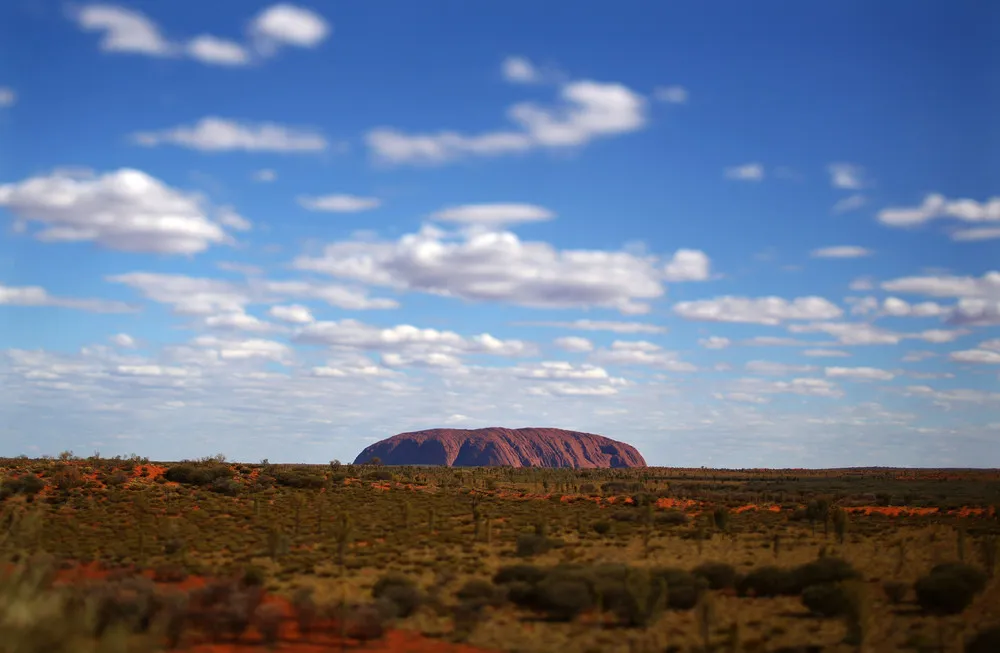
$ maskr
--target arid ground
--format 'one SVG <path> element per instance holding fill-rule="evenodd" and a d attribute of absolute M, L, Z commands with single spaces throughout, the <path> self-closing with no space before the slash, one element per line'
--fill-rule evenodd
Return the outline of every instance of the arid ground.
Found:
<path fill-rule="evenodd" d="M 727 470 L 656 468 L 604 470 L 406 468 L 350 465 L 304 466 L 226 463 L 222 457 L 184 463 L 151 463 L 143 459 L 77 459 L 67 454 L 56 460 L 0 459 L 0 556 L 0 653 L 157 651 L 377 651 L 636 652 L 685 651 L 1000 651 L 1000 582 L 997 578 L 1000 472 L 968 470 Z"/>

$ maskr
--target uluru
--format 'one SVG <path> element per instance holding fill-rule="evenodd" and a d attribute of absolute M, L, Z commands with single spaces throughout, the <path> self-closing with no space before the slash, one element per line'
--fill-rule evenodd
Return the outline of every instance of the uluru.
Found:
<path fill-rule="evenodd" d="M 398 434 L 370 445 L 356 457 L 355 464 L 364 464 L 376 459 L 387 465 L 423 465 L 465 467 L 506 466 L 515 467 L 580 468 L 630 468 L 647 466 L 643 456 L 631 445 L 599 435 L 555 428 L 527 428 L 511 429 L 499 427 L 472 429 L 432 429 Z"/>

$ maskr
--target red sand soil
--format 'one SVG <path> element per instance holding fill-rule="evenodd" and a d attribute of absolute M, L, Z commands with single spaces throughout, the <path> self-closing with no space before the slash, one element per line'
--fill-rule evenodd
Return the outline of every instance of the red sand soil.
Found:
<path fill-rule="evenodd" d="M 317 622 L 315 632 L 305 635 L 298 633 L 295 623 L 293 607 L 285 598 L 273 595 L 265 595 L 263 602 L 279 605 L 285 618 L 281 628 L 279 650 L 289 653 L 328 653 L 344 647 L 349 650 L 361 649 L 369 653 L 491 653 L 486 650 L 466 645 L 430 638 L 415 632 L 403 630 L 387 630 L 380 639 L 367 642 L 361 642 L 350 638 L 350 621 L 347 625 L 348 638 L 339 638 L 340 627 L 335 622 Z M 251 626 L 238 643 L 215 643 L 193 642 L 177 650 L 189 653 L 260 653 L 262 644 L 260 634 Z M 66 570 L 60 570 L 56 576 L 55 584 L 68 584 L 105 579 L 111 573 L 94 565 L 82 565 Z M 202 577 L 190 576 L 180 583 L 158 584 L 160 588 L 169 588 L 179 591 L 188 591 L 203 586 L 208 580 Z M 153 571 L 147 570 L 142 575 L 153 580 Z"/>

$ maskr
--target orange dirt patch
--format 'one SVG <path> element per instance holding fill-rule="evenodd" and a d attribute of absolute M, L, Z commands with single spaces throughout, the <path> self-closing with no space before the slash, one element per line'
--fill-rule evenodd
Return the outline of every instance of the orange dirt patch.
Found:
<path fill-rule="evenodd" d="M 278 648 L 287 653 L 326 653 L 344 648 L 350 650 L 359 648 L 369 653 L 491 653 L 484 649 L 426 637 L 418 633 L 404 630 L 388 630 L 379 639 L 367 642 L 361 642 L 350 637 L 351 622 L 346 622 L 348 638 L 340 638 L 340 625 L 332 621 L 322 621 L 315 624 L 315 632 L 303 636 L 296 630 L 294 609 L 289 601 L 280 596 L 265 594 L 263 602 L 278 605 L 283 615 Z M 252 625 L 237 643 L 208 643 L 189 639 L 177 650 L 190 653 L 260 653 L 263 642 L 260 634 Z M 106 579 L 112 573 L 96 565 L 90 564 L 57 571 L 55 583 L 61 585 Z M 205 585 L 207 581 L 205 577 L 190 576 L 180 583 L 158 583 L 158 587 L 181 591 L 189 591 Z M 152 580 L 154 576 L 153 570 L 146 570 L 140 574 Z"/>
<path fill-rule="evenodd" d="M 753 504 L 739 506 L 732 511 L 737 514 L 752 511 L 781 512 L 781 507 L 778 505 L 772 505 L 764 506 Z"/>

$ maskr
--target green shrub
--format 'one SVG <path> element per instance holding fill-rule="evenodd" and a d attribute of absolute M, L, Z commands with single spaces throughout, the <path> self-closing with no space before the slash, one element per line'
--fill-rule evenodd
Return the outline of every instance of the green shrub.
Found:
<path fill-rule="evenodd" d="M 977 568 L 960 563 L 948 563 L 936 566 L 925 576 L 917 580 L 914 586 L 918 604 L 927 612 L 939 615 L 947 615 L 960 614 L 985 587 L 987 580 L 986 574 Z"/>
<path fill-rule="evenodd" d="M 885 581 L 883 584 L 883 590 L 887 598 L 892 605 L 897 605 L 903 602 L 909 589 L 909 585 L 903 582 L 897 581 Z"/>
<path fill-rule="evenodd" d="M 548 551 L 552 548 L 552 544 L 547 537 L 533 533 L 522 533 L 517 538 L 515 548 L 515 554 L 519 557 L 531 557 L 542 554 Z"/>
<path fill-rule="evenodd" d="M 592 528 L 596 534 L 603 536 L 606 535 L 610 532 L 611 528 L 611 523 L 605 520 L 601 520 L 593 523 Z"/>
<path fill-rule="evenodd" d="M 519 564 L 501 567 L 496 573 L 493 578 L 493 583 L 499 585 L 504 585 L 519 582 L 534 585 L 544 579 L 547 574 L 545 570 L 532 565 Z"/>
<path fill-rule="evenodd" d="M 410 617 L 424 602 L 424 595 L 413 580 L 399 573 L 388 573 L 378 579 L 372 589 L 372 597 L 377 600 L 384 600 L 390 603 L 395 607 L 397 615 L 402 618 Z"/>
<path fill-rule="evenodd" d="M 773 597 L 785 595 L 796 595 L 799 591 L 795 577 L 792 571 L 773 566 L 763 566 L 752 570 L 742 579 L 737 588 L 740 595 L 752 594 L 758 597 Z"/>
<path fill-rule="evenodd" d="M 828 618 L 845 616 L 851 611 L 851 597 L 841 583 L 823 583 L 809 586 L 803 590 L 801 599 L 803 604 L 813 615 Z"/>
<path fill-rule="evenodd" d="M 706 562 L 695 568 L 692 573 L 696 576 L 703 578 L 707 581 L 709 589 L 716 590 L 735 588 L 737 579 L 737 572 L 733 566 L 725 563 L 711 562 Z"/>
<path fill-rule="evenodd" d="M 794 580 L 794 593 L 800 593 L 810 586 L 859 579 L 862 575 L 843 559 L 831 557 L 824 557 L 794 568 L 791 573 Z"/>
<path fill-rule="evenodd" d="M 995 653 L 1000 650 L 1000 624 L 979 632 L 965 643 L 964 649 L 964 653 Z"/>

